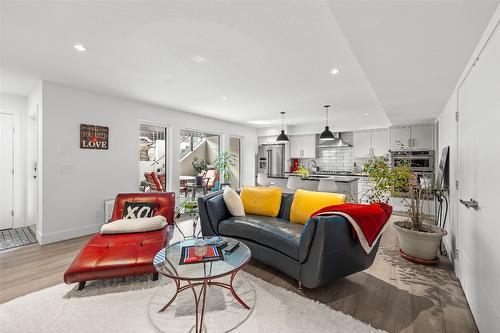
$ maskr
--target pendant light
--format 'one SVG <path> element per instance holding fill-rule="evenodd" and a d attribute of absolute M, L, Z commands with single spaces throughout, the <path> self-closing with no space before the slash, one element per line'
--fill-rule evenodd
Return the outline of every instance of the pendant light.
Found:
<path fill-rule="evenodd" d="M 333 133 L 330 130 L 328 124 L 328 107 L 329 109 L 330 105 L 325 105 L 325 117 L 326 115 L 325 122 L 325 127 L 324 131 L 320 134 L 320 136 L 319 140 L 323 141 L 332 140 L 335 138 Z"/>
<path fill-rule="evenodd" d="M 288 136 L 285 134 L 284 127 L 284 116 L 286 112 L 280 112 L 282 120 L 282 127 L 281 132 L 278 136 L 276 140 L 278 142 L 288 142 L 289 140 Z"/>

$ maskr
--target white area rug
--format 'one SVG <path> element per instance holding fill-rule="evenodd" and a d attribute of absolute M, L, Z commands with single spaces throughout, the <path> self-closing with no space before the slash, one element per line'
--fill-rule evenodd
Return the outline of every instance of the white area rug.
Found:
<path fill-rule="evenodd" d="M 0 332 L 76 332 L 118 332 L 122 333 L 129 332 L 194 332 L 194 304 L 193 295 L 190 290 L 183 291 L 172 305 L 162 314 L 157 311 L 170 299 L 175 289 L 172 281 L 163 277 L 154 283 L 149 276 L 140 278 L 90 282 L 82 291 L 76 291 L 76 287 L 62 284 L 21 297 L 0 305 Z M 287 290 L 272 285 L 245 272 L 239 272 L 235 280 L 235 288 L 242 299 L 250 306 L 252 310 L 245 310 L 233 298 L 228 290 L 214 286 L 208 289 L 205 328 L 206 332 L 329 332 L 350 333 L 381 332 L 349 316 Z"/>

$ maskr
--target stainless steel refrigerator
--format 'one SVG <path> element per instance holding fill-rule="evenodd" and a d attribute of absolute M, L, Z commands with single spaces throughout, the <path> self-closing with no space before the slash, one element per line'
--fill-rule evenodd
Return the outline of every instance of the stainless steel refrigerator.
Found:
<path fill-rule="evenodd" d="M 266 173 L 268 177 L 285 177 L 285 144 L 269 144 L 267 145 L 260 145 L 259 148 L 257 166 L 257 173 Z"/>

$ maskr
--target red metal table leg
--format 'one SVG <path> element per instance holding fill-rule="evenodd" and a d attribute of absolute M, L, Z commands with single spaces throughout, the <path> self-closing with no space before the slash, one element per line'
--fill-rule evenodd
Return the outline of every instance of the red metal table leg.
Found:
<path fill-rule="evenodd" d="M 244 308 L 249 309 L 251 308 L 237 295 L 237 294 L 233 287 L 233 282 L 236 275 L 238 271 L 236 271 L 231 274 L 230 282 L 229 287 L 230 285 L 230 290 L 233 296 Z"/>
<path fill-rule="evenodd" d="M 199 300 L 196 293 L 194 286 L 190 281 L 187 281 L 193 293 L 195 299 L 195 303 L 196 321 L 196 328 L 195 332 L 198 333 L 198 304 Z M 201 328 L 200 331 L 201 333 Z"/>
<path fill-rule="evenodd" d="M 174 280 L 174 281 L 176 285 L 176 291 L 175 293 L 169 302 L 161 309 L 157 312 L 162 312 L 166 310 L 173 302 L 176 298 L 180 290 L 180 281 L 175 279 Z"/>
<path fill-rule="evenodd" d="M 193 293 L 195 301 L 195 310 L 196 320 L 195 333 L 201 333 L 203 329 L 203 324 L 207 290 L 210 285 L 214 285 L 228 289 L 236 300 L 246 309 L 250 309 L 250 307 L 239 297 L 234 288 L 233 284 L 235 277 L 239 270 L 238 270 L 231 273 L 230 280 L 229 284 L 212 280 L 208 278 L 201 282 L 192 282 L 187 280 L 188 285 L 180 286 L 180 280 L 174 279 L 176 286 L 176 292 L 169 302 L 158 312 L 162 312 L 168 308 L 173 302 L 176 298 L 179 293 L 185 290 L 190 288 Z M 201 286 L 199 296 L 194 287 L 202 285 Z M 201 301 L 201 314 L 199 313 L 200 305 Z"/>
<path fill-rule="evenodd" d="M 209 281 L 205 280 L 202 287 L 200 291 L 200 295 L 198 299 L 198 302 L 202 301 L 201 316 L 200 322 L 199 325 L 199 333 L 202 333 L 203 326 L 204 312 L 205 308 L 206 294 L 208 286 L 208 282 Z"/>

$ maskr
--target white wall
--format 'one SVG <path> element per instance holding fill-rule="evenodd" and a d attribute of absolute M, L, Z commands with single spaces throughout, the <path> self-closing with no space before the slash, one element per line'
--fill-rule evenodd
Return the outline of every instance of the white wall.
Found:
<path fill-rule="evenodd" d="M 457 192 L 455 188 L 455 180 L 457 180 L 457 124 L 455 114 L 457 111 L 457 93 L 460 83 L 463 82 L 467 74 L 472 67 L 477 57 L 500 18 L 500 7 L 497 8 L 470 59 L 458 81 L 455 88 L 446 105 L 443 111 L 437 119 L 436 123 L 439 123 L 438 133 L 439 133 L 438 143 L 439 145 L 437 153 L 440 154 L 442 149 L 446 146 L 450 146 L 450 190 L 449 197 L 450 205 L 449 216 L 447 224 L 448 234 L 445 238 L 445 244 L 451 253 L 452 261 L 456 245 L 457 227 L 456 223 L 457 217 L 457 202 L 458 204 Z"/>
<path fill-rule="evenodd" d="M 257 148 L 256 129 L 231 123 L 160 107 L 88 92 L 43 81 L 43 221 L 40 233 L 42 243 L 52 242 L 95 232 L 102 225 L 103 201 L 114 197 L 118 192 L 137 192 L 138 186 L 137 175 L 139 171 L 138 148 L 139 122 L 143 120 L 164 124 L 169 127 L 167 173 L 169 174 L 168 189 L 178 192 L 179 162 L 179 130 L 184 127 L 222 134 L 222 149 L 228 151 L 230 135 L 243 136 L 242 180 L 243 184 L 254 184 L 255 166 L 254 154 Z M 79 148 L 79 123 L 109 126 L 109 150 L 87 150 Z M 65 168 L 65 173 L 57 172 Z"/>
<path fill-rule="evenodd" d="M 27 171 L 26 178 L 26 215 L 28 224 L 35 224 L 37 227 L 37 239 L 40 243 L 40 233 L 42 222 L 42 212 L 43 208 L 42 201 L 43 200 L 42 191 L 37 188 L 43 189 L 41 185 L 42 180 L 40 176 L 42 169 L 41 156 L 43 155 L 42 146 L 43 139 L 41 135 L 42 131 L 42 83 L 40 82 L 29 95 L 27 103 L 27 128 L 26 167 Z M 32 177 L 36 174 L 34 170 L 35 162 L 37 165 L 37 178 Z"/>
<path fill-rule="evenodd" d="M 25 226 L 27 222 L 26 219 L 26 148 L 27 128 L 26 124 L 27 114 L 27 97 L 0 93 L 0 112 L 3 112 L 13 114 L 15 131 L 14 138 L 14 182 L 13 205 L 14 214 L 13 225 L 14 228 Z"/>
<path fill-rule="evenodd" d="M 455 181 L 457 178 L 457 126 L 455 118 L 455 113 L 457 110 L 457 106 L 456 91 L 454 93 L 446 105 L 444 110 L 438 119 L 439 129 L 439 139 L 438 137 L 439 146 L 436 154 L 441 158 L 441 152 L 444 147 L 448 146 L 450 147 L 449 156 L 449 180 L 450 186 L 448 198 L 450 205 L 448 213 L 447 224 L 448 235 L 444 239 L 445 244 L 450 253 L 451 258 L 453 259 L 456 246 L 456 233 L 457 227 L 456 223 L 457 219 L 457 191 L 455 185 Z"/>
<path fill-rule="evenodd" d="M 500 233 L 498 226 L 497 210 L 499 177 L 496 173 L 500 154 L 497 143 L 498 116 L 500 101 L 500 87 L 498 83 L 500 70 L 500 7 L 498 7 L 470 59 L 438 121 L 439 127 L 439 149 L 450 145 L 450 219 L 448 225 L 449 236 L 445 238 L 445 243 L 451 254 L 457 275 L 460 280 L 478 328 L 482 332 L 497 332 L 500 318 L 500 290 L 498 283 L 500 276 L 500 267 L 498 237 Z M 459 207 L 459 197 L 466 200 L 472 197 L 479 201 L 479 209 L 475 211 Z M 457 110 L 460 118 L 457 126 L 455 115 Z M 455 187 L 455 180 L 459 180 L 459 191 Z M 461 146 L 456 143 L 460 138 Z M 457 159 L 457 150 L 461 158 Z"/>

